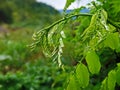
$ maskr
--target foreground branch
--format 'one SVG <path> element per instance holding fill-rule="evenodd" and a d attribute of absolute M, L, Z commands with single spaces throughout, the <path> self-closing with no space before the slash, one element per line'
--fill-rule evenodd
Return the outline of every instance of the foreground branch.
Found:
<path fill-rule="evenodd" d="M 83 13 L 85 14 L 79 14 L 71 15 L 67 17 L 64 17 L 64 18 L 57 21 L 49 26 L 42 29 L 43 30 L 47 30 L 50 31 L 48 30 L 61 22 L 71 18 L 73 17 L 84 16 L 92 16 L 94 14 L 90 14 L 86 13 L 87 14 Z M 109 19 L 108 18 L 108 22 L 117 28 L 119 28 L 120 30 L 120 26 L 113 21 Z M 38 31 L 37 33 L 39 33 Z"/>
<path fill-rule="evenodd" d="M 74 14 L 76 15 L 71 15 L 67 17 L 63 17 L 65 18 L 59 20 L 47 27 L 42 29 L 43 30 L 49 30 L 49 29 L 63 21 L 66 21 L 64 20 L 69 19 L 73 17 L 80 16 L 92 16 L 92 14 Z M 38 33 L 39 33 L 39 32 L 38 31 Z"/>

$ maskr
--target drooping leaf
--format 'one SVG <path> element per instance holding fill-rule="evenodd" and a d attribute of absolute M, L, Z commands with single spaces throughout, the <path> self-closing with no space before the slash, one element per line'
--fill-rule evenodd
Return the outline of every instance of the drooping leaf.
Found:
<path fill-rule="evenodd" d="M 88 65 L 88 67 L 91 73 L 94 74 L 98 74 L 100 70 L 101 66 L 99 59 L 99 57 L 96 53 L 95 51 L 89 51 L 86 56 L 86 58 L 85 58 Z"/>
<path fill-rule="evenodd" d="M 89 81 L 89 73 L 87 67 L 83 64 L 81 63 L 77 66 L 76 71 L 76 76 L 79 82 L 80 86 L 80 87 L 85 88 L 87 85 L 88 87 Z"/>
<path fill-rule="evenodd" d="M 107 21 L 108 16 L 106 11 L 103 9 L 101 11 L 103 16 L 106 21 Z"/>
<path fill-rule="evenodd" d="M 82 38 L 84 36 L 89 37 L 87 36 L 91 33 L 93 33 L 95 26 L 98 16 L 98 14 L 96 13 L 92 16 L 91 21 L 89 27 L 85 29 L 82 35 L 81 34 Z"/>
<path fill-rule="evenodd" d="M 114 50 L 118 48 L 120 43 L 119 42 L 119 33 L 115 32 L 117 33 L 110 33 L 107 37 L 105 41 L 105 46 L 109 47 Z"/>
<path fill-rule="evenodd" d="M 71 75 L 70 78 L 69 85 L 68 83 L 67 90 L 81 90 L 77 88 L 79 87 L 77 81 L 75 80 L 77 80 L 75 76 L 76 75 Z"/>
<path fill-rule="evenodd" d="M 62 38 L 66 38 L 66 36 L 64 32 L 64 31 L 59 32 L 61 33 Z"/>
<path fill-rule="evenodd" d="M 108 90 L 115 90 L 116 78 L 116 74 L 115 70 L 111 70 L 108 75 L 108 84 L 107 82 L 108 86 Z"/>
<path fill-rule="evenodd" d="M 107 22 L 107 12 L 103 9 L 98 13 L 102 13 L 100 15 L 101 19 L 100 17 L 100 23 L 104 26 L 105 30 L 109 30 L 108 26 L 106 22 Z"/>
<path fill-rule="evenodd" d="M 98 13 L 96 13 L 92 16 L 90 24 L 91 26 L 96 24 L 97 19 L 98 17 Z"/>
<path fill-rule="evenodd" d="M 65 5 L 64 10 L 65 10 L 76 0 L 67 0 Z"/>
<path fill-rule="evenodd" d="M 118 65 L 118 68 L 116 72 L 116 80 L 118 85 L 120 85 L 120 62 Z"/>

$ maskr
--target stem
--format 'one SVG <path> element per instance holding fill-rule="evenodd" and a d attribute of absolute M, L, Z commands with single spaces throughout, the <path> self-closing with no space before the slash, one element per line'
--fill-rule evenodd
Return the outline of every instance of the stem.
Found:
<path fill-rule="evenodd" d="M 74 14 L 76 15 L 67 16 L 69 17 L 64 17 L 64 18 L 59 20 L 47 27 L 42 29 L 43 30 L 49 30 L 49 29 L 63 21 L 65 21 L 67 19 L 77 16 L 92 16 L 92 14 Z M 39 32 L 38 31 L 38 33 L 39 33 Z"/>

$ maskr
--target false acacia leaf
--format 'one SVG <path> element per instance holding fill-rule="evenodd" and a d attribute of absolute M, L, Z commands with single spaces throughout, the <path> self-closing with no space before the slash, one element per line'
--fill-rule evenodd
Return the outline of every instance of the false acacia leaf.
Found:
<path fill-rule="evenodd" d="M 77 66 L 76 71 L 76 76 L 79 82 L 80 86 L 80 87 L 85 88 L 87 85 L 88 87 L 89 81 L 89 73 L 87 67 L 83 64 L 81 63 Z"/>
<path fill-rule="evenodd" d="M 89 69 L 92 74 L 98 74 L 100 70 L 101 66 L 99 59 L 99 57 L 96 53 L 95 51 L 88 51 L 88 52 L 85 59 L 86 59 L 87 64 Z"/>

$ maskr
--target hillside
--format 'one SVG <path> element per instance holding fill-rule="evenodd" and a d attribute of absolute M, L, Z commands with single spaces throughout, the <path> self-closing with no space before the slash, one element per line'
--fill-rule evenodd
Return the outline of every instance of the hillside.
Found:
<path fill-rule="evenodd" d="M 34 0 L 7 0 L 3 1 L 5 0 L 0 0 L 0 23 L 5 23 L 18 25 L 17 24 L 21 25 L 19 24 L 24 25 L 30 25 L 30 24 L 34 25 L 42 23 L 50 23 L 55 20 L 56 20 L 56 17 L 59 16 L 59 12 L 52 7 L 40 2 L 39 3 Z"/>

